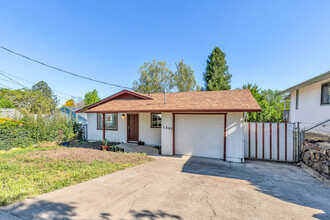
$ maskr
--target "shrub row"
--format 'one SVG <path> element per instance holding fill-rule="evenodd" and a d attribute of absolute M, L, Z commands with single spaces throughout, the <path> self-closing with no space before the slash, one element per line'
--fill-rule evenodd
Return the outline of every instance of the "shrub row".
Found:
<path fill-rule="evenodd" d="M 66 141 L 74 136 L 74 127 L 75 122 L 68 117 L 58 112 L 54 112 L 54 113 L 46 115 L 38 114 L 37 115 L 24 113 L 24 117 L 20 120 L 2 120 L 0 124 L 0 150 L 8 150 L 15 147 L 23 147 L 43 141 Z"/>

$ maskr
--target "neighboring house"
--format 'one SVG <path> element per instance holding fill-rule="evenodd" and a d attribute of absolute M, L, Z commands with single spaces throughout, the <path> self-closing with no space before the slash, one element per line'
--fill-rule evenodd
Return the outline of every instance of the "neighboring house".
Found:
<path fill-rule="evenodd" d="M 7 118 L 17 120 L 22 118 L 23 116 L 17 109 L 11 108 L 0 108 L 0 117 L 5 118 Z"/>
<path fill-rule="evenodd" d="M 70 116 L 74 119 L 76 119 L 78 123 L 85 124 L 87 123 L 87 114 L 85 113 L 77 113 L 75 112 L 81 109 L 81 107 L 74 107 L 62 106 L 60 109 L 61 112 L 65 113 L 68 117 Z"/>
<path fill-rule="evenodd" d="M 288 117 L 288 121 L 293 123 L 300 122 L 300 126 L 302 129 L 306 129 L 330 119 L 330 71 L 305 81 L 289 88 L 281 92 L 280 94 L 284 94 L 289 93 L 286 99 L 290 99 L 290 107 Z M 323 133 L 323 131 L 330 134 L 330 124 L 328 123 L 321 126 L 314 130 L 315 133 Z"/>
<path fill-rule="evenodd" d="M 224 160 L 240 162 L 244 160 L 244 112 L 260 112 L 261 109 L 249 90 L 204 91 L 195 92 L 161 93 L 151 94 L 147 95 L 126 90 L 124 90 L 94 104 L 79 110 L 78 113 L 85 112 L 88 116 L 88 140 L 92 141 L 101 140 L 105 138 L 113 142 L 136 142 L 140 140 L 144 142 L 148 145 L 160 145 L 162 155 L 170 155 L 181 154 L 224 159 Z"/>

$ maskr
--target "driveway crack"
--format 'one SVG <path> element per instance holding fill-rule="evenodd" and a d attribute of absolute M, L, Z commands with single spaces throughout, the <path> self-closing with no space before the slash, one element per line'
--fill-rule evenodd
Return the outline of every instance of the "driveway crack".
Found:
<path fill-rule="evenodd" d="M 211 209 L 213 213 L 213 217 L 215 217 L 217 214 L 215 210 L 209 201 L 209 194 L 203 187 L 199 187 L 205 194 L 205 199 L 207 203 Z M 212 220 L 212 217 L 211 218 Z"/>

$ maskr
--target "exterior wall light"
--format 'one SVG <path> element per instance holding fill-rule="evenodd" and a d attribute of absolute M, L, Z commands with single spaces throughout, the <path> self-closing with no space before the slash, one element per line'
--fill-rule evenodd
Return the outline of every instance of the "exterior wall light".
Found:
<path fill-rule="evenodd" d="M 121 118 L 124 119 L 125 119 L 125 114 L 122 114 Z"/>

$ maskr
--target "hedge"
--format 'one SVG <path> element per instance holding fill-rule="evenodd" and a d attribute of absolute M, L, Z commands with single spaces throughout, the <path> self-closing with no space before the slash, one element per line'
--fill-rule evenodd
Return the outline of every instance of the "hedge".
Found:
<path fill-rule="evenodd" d="M 65 141 L 74 136 L 74 124 L 76 123 L 66 116 L 58 112 L 56 112 L 51 114 L 45 115 L 24 114 L 24 117 L 20 120 L 12 120 L 8 119 L 0 118 L 0 150 L 8 150 L 15 147 L 25 147 L 43 141 Z"/>

